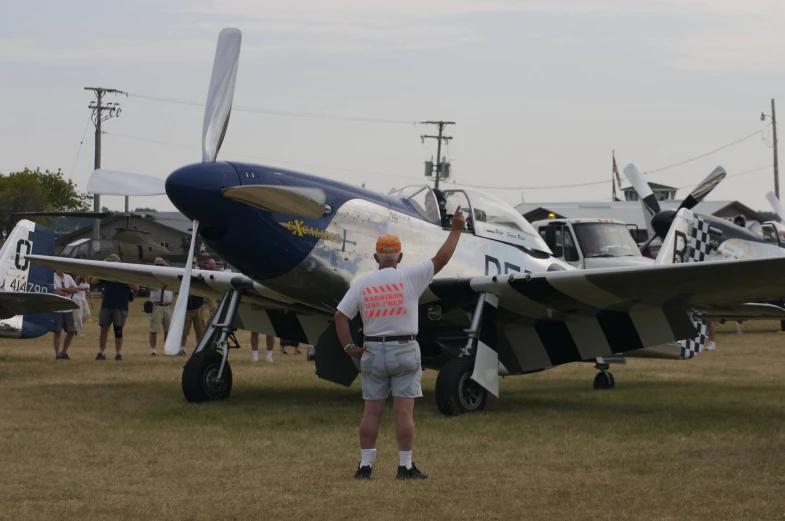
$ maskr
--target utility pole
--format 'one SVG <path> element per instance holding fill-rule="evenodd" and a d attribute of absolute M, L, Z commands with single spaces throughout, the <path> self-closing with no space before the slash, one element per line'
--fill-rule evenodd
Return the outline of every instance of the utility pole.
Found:
<path fill-rule="evenodd" d="M 771 115 L 766 115 L 765 113 L 761 113 L 761 121 L 765 121 L 768 116 L 771 120 L 772 129 L 773 135 L 773 163 L 775 194 L 778 200 L 780 198 L 779 193 L 778 161 L 778 145 L 776 121 L 775 100 L 771 98 Z"/>
<path fill-rule="evenodd" d="M 118 117 L 121 111 L 119 103 L 103 103 L 105 94 L 124 94 L 127 96 L 126 92 L 121 91 L 114 89 L 108 89 L 97 87 L 86 87 L 83 89 L 95 92 L 96 100 L 90 103 L 88 107 L 93 113 L 92 120 L 95 126 L 95 140 L 94 163 L 94 169 L 98 170 L 101 166 L 101 148 L 102 122 L 113 117 Z M 93 227 L 93 239 L 100 240 L 100 219 L 96 217 Z M 101 212 L 100 199 L 100 195 L 95 194 L 94 197 L 94 212 Z M 126 195 L 126 210 L 128 207 L 128 198 Z"/>
<path fill-rule="evenodd" d="M 425 121 L 420 124 L 433 125 L 438 125 L 438 136 L 428 135 L 422 135 L 421 138 L 424 144 L 424 139 L 429 138 L 438 140 L 437 151 L 437 161 L 435 183 L 434 188 L 439 189 L 439 179 L 445 172 L 445 167 L 446 163 L 442 161 L 441 154 L 441 149 L 442 141 L 447 143 L 454 138 L 447 136 L 443 136 L 443 132 L 446 125 L 455 125 L 455 122 L 439 121 Z"/>

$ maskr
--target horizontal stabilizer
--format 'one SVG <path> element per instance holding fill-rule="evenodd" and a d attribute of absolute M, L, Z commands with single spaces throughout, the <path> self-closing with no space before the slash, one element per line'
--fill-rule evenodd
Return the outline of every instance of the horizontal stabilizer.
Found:
<path fill-rule="evenodd" d="M 0 319 L 6 319 L 18 315 L 25 315 L 77 309 L 78 305 L 73 300 L 53 294 L 45 293 L 11 292 L 0 292 Z"/>
<path fill-rule="evenodd" d="M 223 197 L 237 201 L 270 212 L 308 217 L 321 217 L 325 214 L 326 195 L 323 190 L 316 188 L 261 185 L 245 185 L 225 189 L 222 193 Z"/>

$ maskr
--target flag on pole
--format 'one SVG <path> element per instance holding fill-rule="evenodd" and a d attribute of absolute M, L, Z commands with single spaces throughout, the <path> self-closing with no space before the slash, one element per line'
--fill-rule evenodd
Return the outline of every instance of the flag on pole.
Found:
<path fill-rule="evenodd" d="M 620 177 L 615 158 L 615 150 L 612 153 L 612 173 L 615 175 L 612 175 L 612 182 L 613 186 L 612 199 L 614 202 L 622 200 L 617 197 L 616 187 L 618 183 L 619 188 L 621 184 Z"/>

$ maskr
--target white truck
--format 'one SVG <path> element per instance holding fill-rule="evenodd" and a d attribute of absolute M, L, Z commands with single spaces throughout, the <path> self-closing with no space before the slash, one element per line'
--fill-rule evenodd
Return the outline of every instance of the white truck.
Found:
<path fill-rule="evenodd" d="M 612 219 L 587 218 L 583 219 L 548 219 L 531 223 L 551 249 L 553 255 L 578 268 L 588 269 L 636 266 L 645 266 L 653 264 L 654 260 L 642 255 L 626 224 Z"/>

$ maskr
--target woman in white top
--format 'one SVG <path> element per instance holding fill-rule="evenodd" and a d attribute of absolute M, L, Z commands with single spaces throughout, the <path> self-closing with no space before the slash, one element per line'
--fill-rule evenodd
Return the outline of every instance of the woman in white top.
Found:
<path fill-rule="evenodd" d="M 72 299 L 78 304 L 79 308 L 73 311 L 75 327 L 77 335 L 81 337 L 85 336 L 83 325 L 83 321 L 91 316 L 91 309 L 93 306 L 93 300 L 90 291 L 90 286 L 86 278 L 80 275 L 76 275 L 74 279 L 78 287 L 81 291 L 73 294 Z M 89 298 L 89 307 L 88 305 Z"/>

